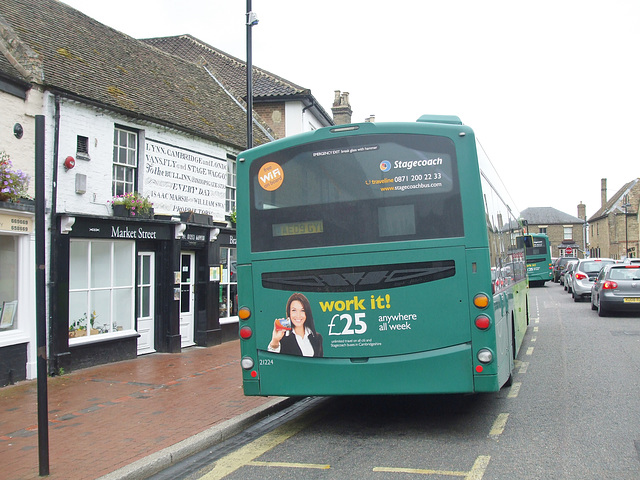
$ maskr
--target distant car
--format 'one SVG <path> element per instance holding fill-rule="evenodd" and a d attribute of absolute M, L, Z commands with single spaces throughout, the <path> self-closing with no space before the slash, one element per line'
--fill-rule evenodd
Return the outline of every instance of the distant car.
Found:
<path fill-rule="evenodd" d="M 626 258 L 626 259 L 621 262 L 621 263 L 630 264 L 640 264 L 640 258 Z"/>
<path fill-rule="evenodd" d="M 633 262 L 626 264 L 622 263 L 606 265 L 600 272 L 591 289 L 591 306 L 592 310 L 598 310 L 599 316 L 603 317 L 613 311 L 630 311 L 640 314 L 640 262 Z"/>
<path fill-rule="evenodd" d="M 570 260 L 567 264 L 563 274 L 561 277 L 561 281 L 560 283 L 564 285 L 564 290 L 571 294 L 572 288 L 573 272 L 578 262 L 577 260 Z"/>
<path fill-rule="evenodd" d="M 591 288 L 601 269 L 606 265 L 615 264 L 615 260 L 606 258 L 591 258 L 587 259 L 580 259 L 574 268 L 573 276 L 571 285 L 572 289 L 572 296 L 575 302 L 579 301 L 583 298 L 588 298 L 591 294 Z"/>
<path fill-rule="evenodd" d="M 553 281 L 556 283 L 560 282 L 560 278 L 563 273 L 565 268 L 568 261 L 573 260 L 578 260 L 578 257 L 560 257 L 554 265 L 553 277 Z"/>

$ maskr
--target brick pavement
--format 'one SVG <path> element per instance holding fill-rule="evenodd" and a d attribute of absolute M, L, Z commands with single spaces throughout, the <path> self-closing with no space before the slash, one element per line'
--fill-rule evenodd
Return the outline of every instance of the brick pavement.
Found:
<path fill-rule="evenodd" d="M 268 398 L 244 396 L 242 389 L 239 340 L 207 348 L 192 347 L 179 354 L 151 354 L 132 360 L 90 368 L 48 379 L 49 440 L 50 474 L 48 478 L 77 480 L 98 478 L 269 402 Z M 35 379 L 0 389 L 0 477 L 7 480 L 26 480 L 39 478 L 37 429 L 37 385 Z"/>

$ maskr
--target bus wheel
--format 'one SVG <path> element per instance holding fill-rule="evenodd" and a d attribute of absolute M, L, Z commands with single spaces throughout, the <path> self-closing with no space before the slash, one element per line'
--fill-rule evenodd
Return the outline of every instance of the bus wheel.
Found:
<path fill-rule="evenodd" d="M 513 384 L 513 373 L 510 373 L 510 374 L 507 380 L 503 386 L 504 387 L 511 387 Z"/>

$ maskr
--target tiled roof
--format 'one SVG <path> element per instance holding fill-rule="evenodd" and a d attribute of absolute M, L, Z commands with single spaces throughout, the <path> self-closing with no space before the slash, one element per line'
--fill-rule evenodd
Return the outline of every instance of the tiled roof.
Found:
<path fill-rule="evenodd" d="M 239 59 L 229 55 L 185 33 L 179 36 L 143 39 L 141 40 L 162 50 L 194 63 L 202 63 L 206 60 L 206 65 L 238 95 L 246 96 L 246 63 Z M 253 66 L 253 83 L 254 97 L 309 94 L 308 90 L 304 88 L 259 68 Z"/>
<path fill-rule="evenodd" d="M 624 196 L 628 194 L 635 187 L 640 186 L 640 178 L 636 178 L 626 184 L 619 190 L 606 202 L 605 206 L 600 208 L 589 220 L 590 222 L 613 213 L 622 213 L 625 211 L 624 206 Z M 630 204 L 627 208 L 627 213 L 637 213 L 637 203 L 635 204 Z"/>
<path fill-rule="evenodd" d="M 243 61 L 209 45 L 190 35 L 186 34 L 180 36 L 143 39 L 141 40 L 166 52 L 197 64 L 204 64 L 237 98 L 246 98 L 246 62 Z M 252 81 L 254 101 L 291 97 L 296 98 L 305 97 L 319 109 L 319 113 L 332 123 L 332 119 L 313 97 L 310 90 L 300 86 L 254 65 Z"/>
<path fill-rule="evenodd" d="M 580 224 L 585 223 L 585 221 L 577 217 L 565 213 L 551 207 L 531 207 L 522 211 L 520 215 L 523 219 L 527 220 L 529 224 L 539 225 L 542 224 Z"/>
<path fill-rule="evenodd" d="M 246 145 L 246 113 L 209 75 L 201 66 L 166 53 L 100 23 L 57 0 L 0 0 L 0 20 L 10 25 L 20 40 L 41 56 L 45 87 L 97 103 L 123 112 L 129 115 L 169 125 L 193 134 L 242 148 Z M 256 145 L 268 142 L 268 138 L 258 129 L 254 127 L 254 141 Z"/>

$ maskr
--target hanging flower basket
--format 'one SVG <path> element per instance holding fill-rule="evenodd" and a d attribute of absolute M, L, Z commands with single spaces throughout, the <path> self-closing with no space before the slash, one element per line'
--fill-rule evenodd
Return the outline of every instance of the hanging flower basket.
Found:
<path fill-rule="evenodd" d="M 0 202 L 15 202 L 22 198 L 28 198 L 27 192 L 29 184 L 29 176 L 20 170 L 14 169 L 9 155 L 5 151 L 0 151 Z"/>
<path fill-rule="evenodd" d="M 148 197 L 144 197 L 137 192 L 133 192 L 114 197 L 111 202 L 114 216 L 121 217 L 146 219 L 153 218 L 154 213 L 153 204 Z"/>

